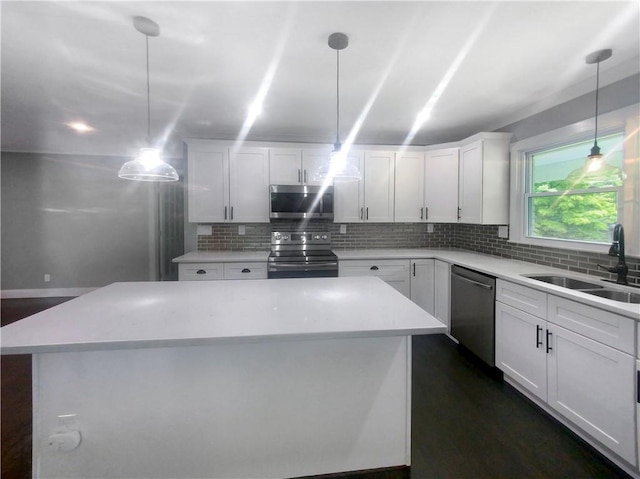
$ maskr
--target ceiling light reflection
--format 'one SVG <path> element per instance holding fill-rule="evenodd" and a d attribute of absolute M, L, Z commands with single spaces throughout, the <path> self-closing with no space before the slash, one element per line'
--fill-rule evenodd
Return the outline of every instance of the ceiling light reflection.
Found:
<path fill-rule="evenodd" d="M 82 134 L 86 133 L 90 133 L 95 131 L 95 128 L 83 122 L 77 121 L 79 122 L 71 122 L 65 123 L 65 125 L 78 133 Z"/>

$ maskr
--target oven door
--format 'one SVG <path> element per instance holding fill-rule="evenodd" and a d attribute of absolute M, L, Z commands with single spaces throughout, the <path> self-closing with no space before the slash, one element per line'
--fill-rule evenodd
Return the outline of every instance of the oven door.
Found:
<path fill-rule="evenodd" d="M 333 187 L 331 186 L 324 188 L 320 186 L 294 185 L 270 185 L 270 218 L 275 219 L 297 219 L 314 218 L 333 219 Z"/>
<path fill-rule="evenodd" d="M 328 277 L 338 277 L 338 265 L 337 261 L 325 261 L 303 262 L 295 261 L 293 262 L 276 262 L 268 264 L 267 276 L 269 279 L 290 278 Z"/>

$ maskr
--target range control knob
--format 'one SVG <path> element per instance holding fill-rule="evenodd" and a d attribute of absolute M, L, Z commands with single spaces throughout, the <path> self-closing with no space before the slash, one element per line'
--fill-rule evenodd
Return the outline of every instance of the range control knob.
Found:
<path fill-rule="evenodd" d="M 322 235 L 321 239 L 322 238 L 324 240 L 325 240 L 329 237 L 326 235 Z"/>
<path fill-rule="evenodd" d="M 284 240 L 288 240 L 289 238 L 289 236 L 288 235 L 284 235 L 283 238 Z"/>
<path fill-rule="evenodd" d="M 281 235 L 277 234 L 279 235 L 275 235 L 275 238 L 276 240 L 280 240 L 282 238 Z"/>
<path fill-rule="evenodd" d="M 314 238 L 315 240 L 319 240 L 320 239 L 320 235 L 315 235 Z"/>

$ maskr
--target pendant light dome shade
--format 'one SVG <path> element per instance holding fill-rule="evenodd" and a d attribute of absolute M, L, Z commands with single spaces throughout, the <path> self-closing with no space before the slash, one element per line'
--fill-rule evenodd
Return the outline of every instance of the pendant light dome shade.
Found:
<path fill-rule="evenodd" d="M 314 180 L 326 182 L 337 181 L 357 181 L 361 179 L 361 174 L 358 168 L 354 165 L 348 162 L 348 152 L 343 150 L 339 135 L 339 109 L 340 105 L 339 78 L 339 51 L 344 49 L 348 46 L 349 42 L 348 36 L 343 33 L 335 32 L 328 37 L 328 43 L 329 47 L 336 51 L 337 64 L 336 87 L 336 139 L 328 163 L 320 166 L 314 173 Z"/>
<path fill-rule="evenodd" d="M 139 155 L 133 160 L 125 163 L 120 169 L 118 173 L 118 177 L 124 179 L 138 181 L 145 181 L 162 182 L 177 181 L 179 177 L 175 169 L 169 164 L 164 162 L 161 157 L 161 153 L 158 149 L 150 147 L 140 148 Z M 150 110 L 149 65 L 149 49 L 148 40 L 149 36 L 159 36 L 159 25 L 146 17 L 134 17 L 134 27 L 141 33 L 145 35 L 146 43 L 146 63 L 147 85 L 147 144 L 150 144 Z"/>

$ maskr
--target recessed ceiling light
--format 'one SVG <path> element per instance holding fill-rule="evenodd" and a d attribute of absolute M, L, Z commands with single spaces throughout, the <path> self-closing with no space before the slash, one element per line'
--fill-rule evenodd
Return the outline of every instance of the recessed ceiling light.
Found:
<path fill-rule="evenodd" d="M 65 123 L 65 125 L 77 132 L 80 133 L 89 133 L 95 131 L 95 128 L 94 128 L 87 124 L 82 122 L 68 122 L 70 123 Z"/>

